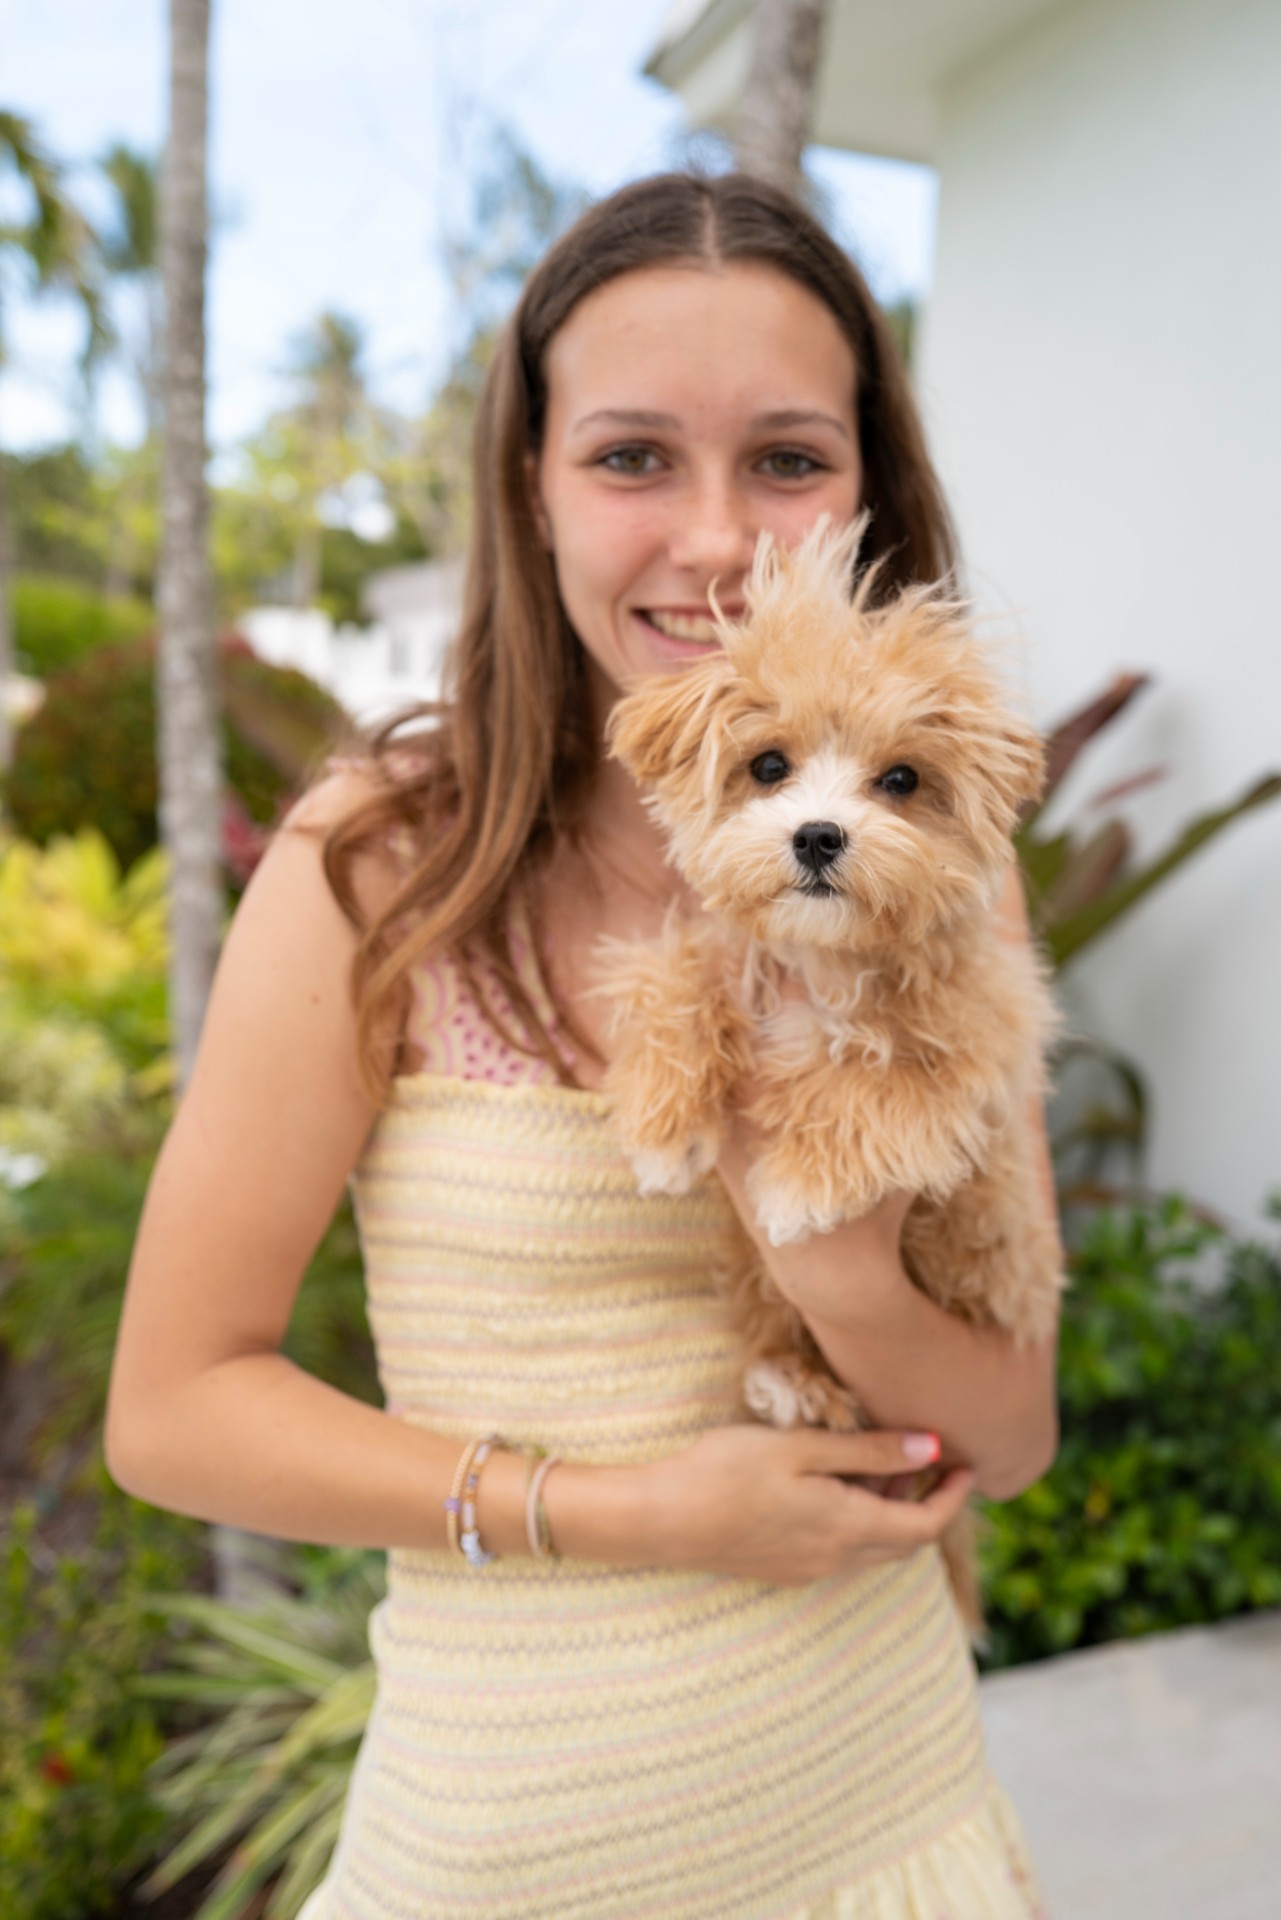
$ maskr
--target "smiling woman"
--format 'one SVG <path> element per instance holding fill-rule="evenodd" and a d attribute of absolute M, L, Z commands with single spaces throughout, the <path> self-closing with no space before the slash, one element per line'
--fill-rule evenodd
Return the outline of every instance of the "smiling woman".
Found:
<path fill-rule="evenodd" d="M 550 394 L 542 447 L 533 465 L 540 536 L 553 557 L 560 599 L 592 663 L 596 699 L 607 704 L 629 677 L 677 665 L 715 643 L 707 593 L 714 587 L 724 615 L 736 618 L 758 531 L 768 530 L 790 545 L 824 511 L 840 524 L 854 518 L 861 492 L 854 353 L 831 311 L 795 281 L 752 261 L 730 261 L 717 268 L 653 267 L 617 277 L 582 301 L 551 342 L 547 360 Z"/>
<path fill-rule="evenodd" d="M 897 1249 L 907 1195 L 792 1251 L 788 1297 L 854 1358 L 880 1432 L 775 1432 L 744 1417 L 739 1358 L 711 1285 L 746 1209 L 735 1128 L 715 1174 L 680 1196 L 640 1194 L 600 1088 L 608 1050 L 592 959 L 602 937 L 655 937 L 683 887 L 634 780 L 603 744 L 621 687 L 708 654 L 713 606 L 737 610 L 760 532 L 792 547 L 819 519 L 871 514 L 863 555 L 880 560 L 872 597 L 951 574 L 950 526 L 888 335 L 855 269 L 804 211 L 756 181 L 671 175 L 641 182 L 590 210 L 531 275 L 491 366 L 477 424 L 475 530 L 444 704 L 390 726 L 300 803 L 254 876 L 227 940 L 193 1080 L 158 1165 L 131 1271 L 106 1433 L 112 1472 L 142 1498 L 283 1537 L 388 1547 L 388 1594 L 370 1622 L 379 1686 L 330 1868 L 305 1920 L 642 1920 L 913 1920 L 1028 1920 L 1039 1911 L 1016 1824 L 985 1763 L 970 1660 L 936 1547 L 975 1479 L 999 1496 L 1036 1476 L 1054 1429 L 1049 1357 L 1028 1362 L 944 1313 L 911 1287 Z M 386 1410 L 358 1405 L 294 1369 L 278 1352 L 304 1266 L 349 1178 L 356 1197 Z M 890 1496 L 927 1460 L 944 1470 L 919 1503 Z"/>

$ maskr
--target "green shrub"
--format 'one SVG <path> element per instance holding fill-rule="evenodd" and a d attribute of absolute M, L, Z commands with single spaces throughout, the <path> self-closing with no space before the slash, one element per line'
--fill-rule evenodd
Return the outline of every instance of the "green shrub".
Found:
<path fill-rule="evenodd" d="M 5 995 L 0 991 L 0 1151 L 12 1157 L 35 1155 L 44 1166 L 67 1156 L 80 1135 L 103 1133 L 126 1118 L 128 1086 L 126 1071 L 103 1034 L 88 1022 L 52 1019 L 34 1022 L 15 1017 Z"/>
<path fill-rule="evenodd" d="M 154 1789 L 169 1816 L 163 1859 L 142 1886 L 144 1897 L 165 1891 L 194 1870 L 207 1870 L 235 1846 L 191 1920 L 235 1920 L 262 1911 L 265 1920 L 293 1920 L 324 1874 L 337 1838 L 354 1760 L 374 1701 L 376 1678 L 368 1647 L 369 1612 L 385 1591 L 383 1556 L 358 1552 L 320 1598 L 280 1598 L 249 1615 L 202 1596 L 155 1597 L 190 1634 L 174 1641 L 169 1669 L 136 1682 L 139 1698 L 173 1701 L 206 1720 L 204 1726 L 168 1747 L 151 1770 Z M 272 1887 L 265 1909 L 256 1904 L 260 1888 Z"/>
<path fill-rule="evenodd" d="M 94 825 L 108 841 L 122 867 L 129 868 L 157 842 L 152 652 L 144 646 L 98 652 L 49 681 L 43 707 L 16 734 L 12 766 L 5 782 L 5 808 L 18 833 L 40 844 Z"/>
<path fill-rule="evenodd" d="M 101 1428 L 128 1264 L 156 1148 L 160 1114 L 142 1120 L 130 1150 L 83 1150 L 6 1199 L 14 1222 L 7 1251 L 8 1279 L 0 1288 L 0 1342 L 19 1364 L 42 1367 L 49 1382 L 47 1406 L 32 1443 L 37 1463 L 47 1461 L 59 1448 L 85 1440 Z M 353 1397 L 382 1404 L 366 1315 L 358 1239 L 349 1200 L 345 1200 L 316 1252 L 299 1295 L 282 1350 L 297 1363 Z"/>
<path fill-rule="evenodd" d="M 72 666 L 96 650 L 138 640 L 155 630 L 156 614 L 147 601 L 130 597 L 108 597 L 62 579 L 20 575 L 14 583 L 12 601 L 15 651 L 20 669 L 44 680 Z"/>
<path fill-rule="evenodd" d="M 0 1043 L 6 1057 L 0 1064 L 0 1103 L 24 1101 L 70 1117 L 71 1089 L 52 1087 L 38 1069 L 40 1053 L 55 1045 L 58 1031 L 69 1037 L 90 1028 L 115 1057 L 121 1071 L 156 1079 L 170 1042 L 167 1009 L 168 925 L 167 862 L 156 849 L 123 875 L 113 851 L 97 829 L 84 828 L 73 838 L 56 838 L 43 850 L 29 841 L 0 842 Z M 23 1041 L 21 1026 L 32 1029 Z"/>
<path fill-rule="evenodd" d="M 17 1506 L 0 1552 L 0 1913 L 24 1920 L 77 1920 L 119 1912 L 119 1890 L 151 1860 L 168 1823 L 149 1778 L 177 1716 L 136 1692 L 138 1676 L 164 1663 L 172 1631 L 164 1615 L 146 1602 L 150 1590 L 189 1585 L 200 1570 L 202 1528 L 146 1507 L 104 1484 L 94 1539 L 88 1553 L 61 1555 L 45 1573 L 37 1512 L 29 1502 Z"/>
<path fill-rule="evenodd" d="M 127 1270 L 151 1166 L 151 1154 L 80 1151 L 11 1198 L 16 1224 L 9 1250 L 9 1279 L 0 1294 L 0 1343 L 18 1365 L 41 1368 L 47 1385 L 42 1415 L 31 1440 L 32 1466 L 43 1470 L 63 1447 L 91 1438 L 101 1428 Z"/>
<path fill-rule="evenodd" d="M 48 682 L 43 707 L 17 732 L 13 764 L 4 786 L 4 802 L 16 831 L 39 844 L 89 825 L 99 828 L 126 869 L 158 842 L 154 642 L 142 641 L 94 652 Z M 267 827 L 340 730 L 342 712 L 326 692 L 300 672 L 268 666 L 234 635 L 220 643 L 219 660 L 224 711 L 223 742 L 227 780 L 252 820 Z"/>
<path fill-rule="evenodd" d="M 1062 1449 L 1051 1473 L 1013 1502 L 988 1509 L 983 1547 L 991 1665 L 1008 1665 L 1082 1646 L 1220 1618 L 1281 1602 L 1281 1259 L 1274 1247 L 1233 1241 L 1196 1218 L 1184 1203 L 1171 1199 L 1145 1209 L 1099 1214 L 1084 1231 L 1064 1309 L 1060 1371 Z"/>

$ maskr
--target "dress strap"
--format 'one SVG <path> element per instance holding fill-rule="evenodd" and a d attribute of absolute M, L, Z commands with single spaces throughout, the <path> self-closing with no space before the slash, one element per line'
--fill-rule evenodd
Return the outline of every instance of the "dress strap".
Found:
<path fill-rule="evenodd" d="M 524 1052 L 504 1038 L 488 1018 L 486 1006 L 472 990 L 455 954 L 445 953 L 420 961 L 410 973 L 413 997 L 405 1038 L 420 1051 L 419 1071 L 499 1084 L 559 1084 L 554 1068 L 540 1054 Z M 519 978 L 566 1062 L 572 1066 L 575 1057 L 535 966 L 533 941 L 525 917 L 517 912 L 512 925 L 512 954 Z M 472 966 L 484 999 L 510 1034 L 523 1039 L 527 1031 L 491 963 L 481 959 Z"/>

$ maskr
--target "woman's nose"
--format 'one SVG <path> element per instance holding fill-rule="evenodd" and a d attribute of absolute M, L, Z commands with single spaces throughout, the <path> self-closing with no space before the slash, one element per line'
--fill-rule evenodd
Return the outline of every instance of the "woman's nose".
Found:
<path fill-rule="evenodd" d="M 757 528 L 750 515 L 747 501 L 732 487 L 719 482 L 703 485 L 685 496 L 669 545 L 671 560 L 678 566 L 707 578 L 745 573 L 750 568 L 755 550 Z"/>

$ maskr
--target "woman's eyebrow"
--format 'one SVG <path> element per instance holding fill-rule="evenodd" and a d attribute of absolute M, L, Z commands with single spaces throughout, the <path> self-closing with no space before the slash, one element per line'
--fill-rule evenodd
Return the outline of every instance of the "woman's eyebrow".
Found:
<path fill-rule="evenodd" d="M 675 415 L 643 409 L 606 408 L 596 410 L 578 420 L 573 430 L 578 432 L 599 423 L 665 430 L 679 429 L 680 423 Z M 829 426 L 845 438 L 849 438 L 848 428 L 839 418 L 818 409 L 774 409 L 754 416 L 750 423 L 751 427 L 779 430 L 810 425 Z"/>
<path fill-rule="evenodd" d="M 637 427 L 644 427 L 667 430 L 678 428 L 680 423 L 675 416 L 649 410 L 608 408 L 596 410 L 578 420 L 573 428 L 576 432 L 600 422 Z"/>
<path fill-rule="evenodd" d="M 811 425 L 830 426 L 843 437 L 849 438 L 848 427 L 837 417 L 815 409 L 778 409 L 754 416 L 752 425 L 776 430 Z"/>

